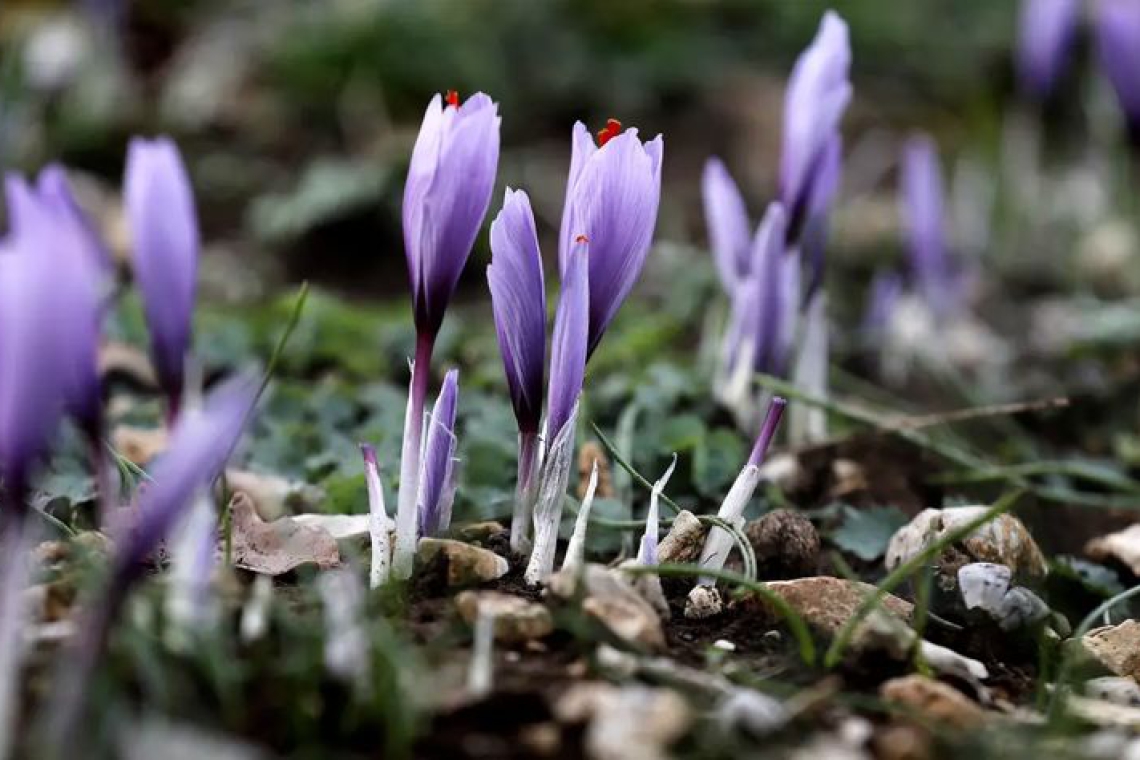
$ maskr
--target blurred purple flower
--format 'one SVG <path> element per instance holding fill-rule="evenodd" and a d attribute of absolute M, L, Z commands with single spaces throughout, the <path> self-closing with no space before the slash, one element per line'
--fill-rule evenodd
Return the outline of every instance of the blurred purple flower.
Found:
<path fill-rule="evenodd" d="M 829 10 L 824 16 L 815 39 L 796 61 L 787 86 L 784 108 L 784 129 L 780 171 L 780 198 L 788 215 L 789 241 L 798 242 L 809 219 L 827 207 L 838 183 L 839 153 L 839 126 L 852 93 L 849 75 L 851 56 L 847 24 L 836 14 Z"/>
<path fill-rule="evenodd" d="M 705 221 L 718 273 L 726 292 L 732 293 L 740 280 L 747 276 L 751 268 L 750 253 L 750 223 L 745 202 L 736 184 L 720 159 L 713 156 L 707 160 L 702 175 L 702 193 Z"/>
<path fill-rule="evenodd" d="M 1017 39 L 1015 55 L 1017 72 L 1021 88 L 1042 101 L 1048 96 L 1055 85 L 1069 57 L 1075 35 L 1080 5 L 1079 0 L 1022 0 L 1019 14 Z"/>
<path fill-rule="evenodd" d="M 651 246 L 659 205 L 663 143 L 661 135 L 643 144 L 634 128 L 619 134 L 620 124 L 612 119 L 599 136 L 600 146 L 596 144 L 584 125 L 578 121 L 572 131 L 572 153 L 561 227 L 559 255 L 560 271 L 565 276 L 577 239 L 584 236 L 589 243 L 589 320 L 587 356 L 593 353 L 606 329 L 637 280 Z"/>
<path fill-rule="evenodd" d="M 862 326 L 863 333 L 868 337 L 874 339 L 880 337 L 888 328 L 903 291 L 902 277 L 896 272 L 877 272 L 871 283 Z"/>
<path fill-rule="evenodd" d="M 419 534 L 423 536 L 435 536 L 447 529 L 450 522 L 451 505 L 450 500 L 454 494 L 456 436 L 454 432 L 456 419 L 458 394 L 458 370 L 450 370 L 445 377 L 438 397 L 427 421 L 427 434 L 422 458 L 418 508 Z"/>
<path fill-rule="evenodd" d="M 900 215 L 902 219 L 907 251 L 914 280 L 924 300 L 936 315 L 944 316 L 953 311 L 959 301 L 960 280 L 954 273 L 948 253 L 944 219 L 944 209 L 942 179 L 936 145 L 927 135 L 916 135 L 908 139 L 903 148 L 900 170 Z"/>
<path fill-rule="evenodd" d="M 190 181 L 177 146 L 168 137 L 154 139 L 134 138 L 129 144 L 124 183 L 124 200 L 132 237 L 134 274 L 140 290 L 150 332 L 152 354 L 159 381 L 168 399 L 168 415 L 172 420 L 177 414 L 183 391 L 186 360 L 190 347 L 200 241 L 196 210 Z"/>
<path fill-rule="evenodd" d="M 1140 139 L 1140 3 L 1135 0 L 1099 0 L 1096 6 L 1095 22 L 1098 58 L 1102 69 L 1114 91 L 1134 138 Z"/>
<path fill-rule="evenodd" d="M 74 199 L 62 168 L 53 164 L 42 171 L 34 187 L 17 175 L 7 175 L 5 182 L 5 192 L 9 213 L 9 224 L 12 237 L 26 236 L 26 247 L 47 258 L 57 267 L 57 279 L 67 281 L 68 311 L 72 320 L 66 355 L 69 365 L 65 375 L 66 411 L 73 416 L 94 446 L 101 447 L 102 419 L 102 396 L 97 357 L 105 299 L 109 289 L 111 270 L 108 255 L 85 216 Z"/>
<path fill-rule="evenodd" d="M 777 396 L 771 400 L 759 433 L 749 457 L 747 464 L 751 466 L 760 466 L 764 461 L 787 404 L 786 399 Z"/>
<path fill-rule="evenodd" d="M 590 296 L 590 242 L 580 237 L 570 248 L 562 278 L 560 296 L 553 329 L 548 392 L 548 405 L 545 436 L 548 444 L 556 439 L 572 416 L 582 389 L 587 354 Z"/>
<path fill-rule="evenodd" d="M 450 93 L 446 105 L 437 93 L 428 106 L 412 153 L 403 199 L 403 233 L 412 293 L 417 333 L 434 338 L 489 206 L 497 168 L 500 142 L 498 106 L 484 93 L 476 93 L 460 106 L 457 97 Z"/>
<path fill-rule="evenodd" d="M 782 205 L 775 202 L 770 204 L 752 242 L 752 270 L 749 276 L 739 284 L 733 301 L 735 325 L 735 346 L 731 353 L 733 363 L 748 355 L 755 371 L 781 376 L 787 371 L 795 330 L 796 315 L 799 305 L 799 258 L 785 247 L 786 219 Z"/>
<path fill-rule="evenodd" d="M 542 263 L 533 214 L 526 192 L 507 188 L 503 208 L 492 223 L 490 233 L 492 261 L 487 270 L 496 330 L 515 415 L 521 432 L 536 434 L 541 420 L 546 342 L 546 307 Z"/>

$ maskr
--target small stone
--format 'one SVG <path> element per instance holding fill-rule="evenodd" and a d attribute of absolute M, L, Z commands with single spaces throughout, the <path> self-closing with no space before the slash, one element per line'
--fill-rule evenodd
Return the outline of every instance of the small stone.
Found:
<path fill-rule="evenodd" d="M 1007 566 L 991 563 L 971 563 L 961 567 L 957 573 L 958 586 L 967 611 L 977 609 L 994 621 L 1004 631 L 1011 631 L 1038 623 L 1049 616 L 1050 610 L 1047 604 L 1029 589 L 1019 586 L 1011 586 L 1012 571 Z"/>
<path fill-rule="evenodd" d="M 1090 724 L 1101 727 L 1126 729 L 1132 732 L 1140 731 L 1140 708 L 1118 704 L 1106 700 L 1070 695 L 1064 701 L 1065 707 L 1069 714 Z"/>
<path fill-rule="evenodd" d="M 773 581 L 766 584 L 769 589 L 783 598 L 804 620 L 812 628 L 828 637 L 835 635 L 868 597 L 878 592 L 877 587 L 862 582 L 824 576 L 818 576 L 784 581 Z M 909 620 L 914 607 L 909 602 L 888 593 L 878 608 L 903 620 Z M 762 597 L 753 594 L 744 597 L 739 603 L 746 609 L 754 609 L 778 620 L 778 615 Z"/>
<path fill-rule="evenodd" d="M 662 564 L 691 564 L 699 558 L 707 532 L 706 528 L 695 515 L 687 510 L 682 510 L 675 516 L 669 533 L 658 544 L 658 561 Z"/>
<path fill-rule="evenodd" d="M 922 715 L 933 723 L 940 725 L 946 724 L 959 729 L 975 728 L 985 722 L 986 716 L 981 707 L 953 687 L 925 676 L 915 674 L 885 681 L 880 688 L 880 696 L 886 701 L 906 706 Z"/>
<path fill-rule="evenodd" d="M 425 537 L 419 540 L 417 552 L 417 560 L 426 568 L 437 566 L 438 562 L 448 586 L 459 587 L 479 584 L 495 580 L 505 575 L 509 570 L 509 564 L 507 560 L 491 551 L 455 540 Z"/>
<path fill-rule="evenodd" d="M 697 585 L 689 592 L 684 611 L 685 618 L 697 620 L 709 618 L 719 614 L 723 611 L 723 599 L 718 589 L 712 585 Z"/>
<path fill-rule="evenodd" d="M 661 649 L 666 644 L 661 620 L 653 606 L 632 586 L 624 573 L 591 563 L 586 565 L 580 571 L 555 573 L 547 578 L 546 595 L 566 603 L 578 598 L 578 580 L 585 583 L 581 609 L 606 627 L 611 633 L 628 642 L 648 649 Z"/>
<path fill-rule="evenodd" d="M 1130 619 L 1118 625 L 1096 628 L 1085 634 L 1081 641 L 1084 648 L 1108 670 L 1118 676 L 1127 676 L 1140 679 L 1140 621 Z"/>
<path fill-rule="evenodd" d="M 554 713 L 562 723 L 587 723 L 585 742 L 587 756 L 594 760 L 665 760 L 670 756 L 669 747 L 686 733 L 692 721 L 692 712 L 683 697 L 671 689 L 632 685 L 621 687 L 599 682 L 587 682 L 572 685 L 554 705 Z"/>
<path fill-rule="evenodd" d="M 872 746 L 876 758 L 883 760 L 929 760 L 932 756 L 932 741 L 929 732 L 913 724 L 900 722 L 891 724 L 879 730 L 872 739 Z"/>
<path fill-rule="evenodd" d="M 756 554 L 758 576 L 764 579 L 787 579 L 813 575 L 817 570 L 820 547 L 820 538 L 814 525 L 800 513 L 786 509 L 776 509 L 748 523 L 744 530 Z"/>
<path fill-rule="evenodd" d="M 558 726 L 550 722 L 527 725 L 520 730 L 519 735 L 520 744 L 539 756 L 554 756 L 561 745 L 561 734 Z"/>
<path fill-rule="evenodd" d="M 942 573 L 954 576 L 963 565 L 975 562 L 988 562 L 1004 565 L 1011 570 L 1015 579 L 1021 579 L 1025 582 L 1040 581 L 1047 573 L 1047 566 L 1043 555 L 1032 537 L 1021 521 L 1012 515 L 1001 514 L 986 524 L 976 529 L 964 539 L 945 549 L 938 562 Z M 886 567 L 892 570 L 912 558 L 943 537 L 981 516 L 988 508 L 983 506 L 965 506 L 940 509 L 926 509 L 895 533 L 888 545 L 886 556 Z"/>
<path fill-rule="evenodd" d="M 1132 678 L 1113 676 L 1089 679 L 1084 685 L 1083 691 L 1088 697 L 1104 700 L 1116 704 L 1134 707 L 1140 707 L 1140 685 Z"/>
<path fill-rule="evenodd" d="M 762 737 L 785 726 L 790 718 L 789 710 L 778 700 L 768 695 L 750 689 L 738 688 L 729 692 L 716 706 L 712 714 L 713 720 L 725 730 L 741 730 L 753 737 Z"/>
<path fill-rule="evenodd" d="M 1121 531 L 1090 540 L 1085 547 L 1085 553 L 1092 559 L 1102 562 L 1110 559 L 1122 563 L 1135 575 L 1140 576 L 1140 522 Z"/>
<path fill-rule="evenodd" d="M 736 651 L 736 646 L 733 642 L 723 639 L 719 639 L 712 644 L 713 648 L 727 652 L 732 652 Z"/>
<path fill-rule="evenodd" d="M 506 532 L 506 528 L 499 522 L 492 520 L 465 524 L 455 527 L 453 531 L 455 538 L 466 543 L 486 544 L 493 538 Z"/>
<path fill-rule="evenodd" d="M 552 615 L 544 605 L 509 594 L 492 591 L 476 591 L 466 590 L 456 596 L 455 604 L 464 621 L 473 626 L 481 613 L 485 612 L 493 616 L 495 640 L 506 643 L 517 643 L 544 637 L 550 634 L 554 628 Z"/>

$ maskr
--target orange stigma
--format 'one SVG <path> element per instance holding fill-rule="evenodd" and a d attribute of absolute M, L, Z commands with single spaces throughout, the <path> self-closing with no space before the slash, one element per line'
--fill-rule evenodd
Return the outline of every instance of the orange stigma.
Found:
<path fill-rule="evenodd" d="M 573 242 L 578 243 L 589 243 L 589 239 L 587 235 L 583 234 L 578 234 Z"/>
<path fill-rule="evenodd" d="M 458 108 L 460 104 L 458 92 L 455 90 L 448 90 L 445 96 L 446 103 L 452 107 Z"/>
<path fill-rule="evenodd" d="M 597 136 L 599 147 L 603 146 L 621 132 L 622 124 L 618 119 L 611 118 L 608 119 L 604 128 L 598 131 Z"/>

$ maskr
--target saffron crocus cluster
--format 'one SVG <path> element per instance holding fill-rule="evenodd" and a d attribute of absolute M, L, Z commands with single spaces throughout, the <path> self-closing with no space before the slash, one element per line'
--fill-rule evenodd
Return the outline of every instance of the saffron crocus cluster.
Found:
<path fill-rule="evenodd" d="M 1070 55 L 1079 18 L 1080 0 L 1023 0 L 1019 12 L 1016 46 L 1016 65 L 1019 83 L 1023 90 L 1039 100 L 1045 100 L 1052 91 L 1063 70 Z"/>
<path fill-rule="evenodd" d="M 784 126 L 778 201 L 771 204 L 750 243 L 749 221 L 742 195 L 719 159 L 708 160 L 702 178 L 705 215 L 718 273 L 731 302 L 731 315 L 714 387 L 718 398 L 732 410 L 742 428 L 754 427 L 767 397 L 754 389 L 754 372 L 793 377 L 806 390 L 820 397 L 826 393 L 827 351 L 826 300 L 823 291 L 823 256 L 827 215 L 839 182 L 842 141 L 839 126 L 852 94 L 848 74 L 851 57 L 846 24 L 833 12 L 826 13 L 814 41 L 799 57 L 790 77 L 785 98 Z M 820 411 L 806 407 L 797 411 L 792 434 L 797 439 L 818 439 L 825 434 L 825 419 Z"/>
<path fill-rule="evenodd" d="M 446 100 L 437 95 L 429 103 L 412 154 L 403 200 L 403 235 L 411 289 L 416 331 L 416 348 L 412 368 L 404 429 L 392 570 L 400 578 L 410 577 L 420 522 L 417 509 L 422 503 L 425 413 L 433 348 L 447 307 L 488 209 L 498 164 L 500 119 L 497 105 L 485 94 L 477 93 L 461 104 L 455 92 L 448 92 Z"/>
<path fill-rule="evenodd" d="M 58 167 L 44 171 L 35 187 L 12 175 L 6 179 L 6 197 L 10 221 L 10 232 L 0 243 L 0 470 L 6 494 L 0 510 L 0 526 L 18 523 L 27 510 L 26 497 L 35 466 L 46 457 L 57 428 L 65 415 L 72 414 L 97 449 L 102 426 L 100 385 L 95 364 L 106 279 L 99 246 L 73 200 Z"/>
<path fill-rule="evenodd" d="M 595 140 L 580 121 L 572 130 L 572 153 L 560 234 L 559 267 L 562 290 L 554 326 L 546 402 L 545 447 L 539 438 L 543 394 L 546 312 L 542 264 L 533 214 L 527 194 L 507 189 L 502 210 L 491 228 L 492 263 L 487 270 L 496 328 L 519 432 L 518 481 L 511 536 L 512 549 L 524 554 L 531 549 L 530 527 L 534 528 L 533 549 L 527 571 L 528 582 L 536 583 L 552 570 L 563 498 L 572 462 L 577 407 L 586 362 L 639 276 L 652 242 L 659 202 L 663 142 L 661 137 L 642 143 L 636 129 L 621 130 L 621 124 L 611 118 Z"/>
<path fill-rule="evenodd" d="M 132 238 L 133 272 L 140 291 L 150 333 L 151 355 L 160 384 L 167 398 L 167 419 L 176 419 L 184 392 L 187 360 L 190 348 L 200 242 L 196 210 L 190 181 L 177 146 L 167 137 L 152 139 L 134 138 L 129 145 L 124 182 L 124 201 Z"/>

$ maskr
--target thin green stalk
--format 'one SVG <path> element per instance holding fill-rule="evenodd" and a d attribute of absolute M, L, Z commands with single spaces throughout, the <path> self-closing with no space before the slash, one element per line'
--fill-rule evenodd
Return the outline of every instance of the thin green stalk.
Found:
<path fill-rule="evenodd" d="M 774 608 L 787 624 L 792 635 L 798 643 L 800 657 L 804 663 L 810 666 L 815 664 L 817 657 L 816 649 L 807 626 L 802 617 L 780 596 L 768 588 L 766 584 L 751 580 L 740 574 L 725 570 L 713 570 L 696 565 L 674 564 L 651 566 L 631 566 L 622 568 L 623 572 L 654 574 L 664 577 L 705 577 L 736 585 L 761 597 Z"/>
<path fill-rule="evenodd" d="M 284 330 L 276 343 L 268 361 L 265 372 L 255 398 L 255 402 L 260 399 L 276 372 L 283 352 L 299 321 L 306 303 L 309 291 L 309 285 L 307 281 L 303 281 L 299 289 Z"/>
<path fill-rule="evenodd" d="M 880 582 L 875 593 L 869 596 L 839 630 L 824 657 L 824 666 L 831 669 L 839 662 L 859 623 L 879 605 L 891 591 L 939 555 L 947 547 L 963 539 L 979 528 L 1011 509 L 1024 493 L 1024 489 L 1005 494 L 979 517 L 950 532 L 899 566 Z"/>
<path fill-rule="evenodd" d="M 633 468 L 621 455 L 616 448 L 602 432 L 596 422 L 590 422 L 591 427 L 608 454 L 620 466 L 635 480 L 648 490 L 652 492 L 653 484 Z M 660 494 L 661 501 L 673 509 L 675 514 L 683 511 L 681 507 L 665 494 Z"/>

